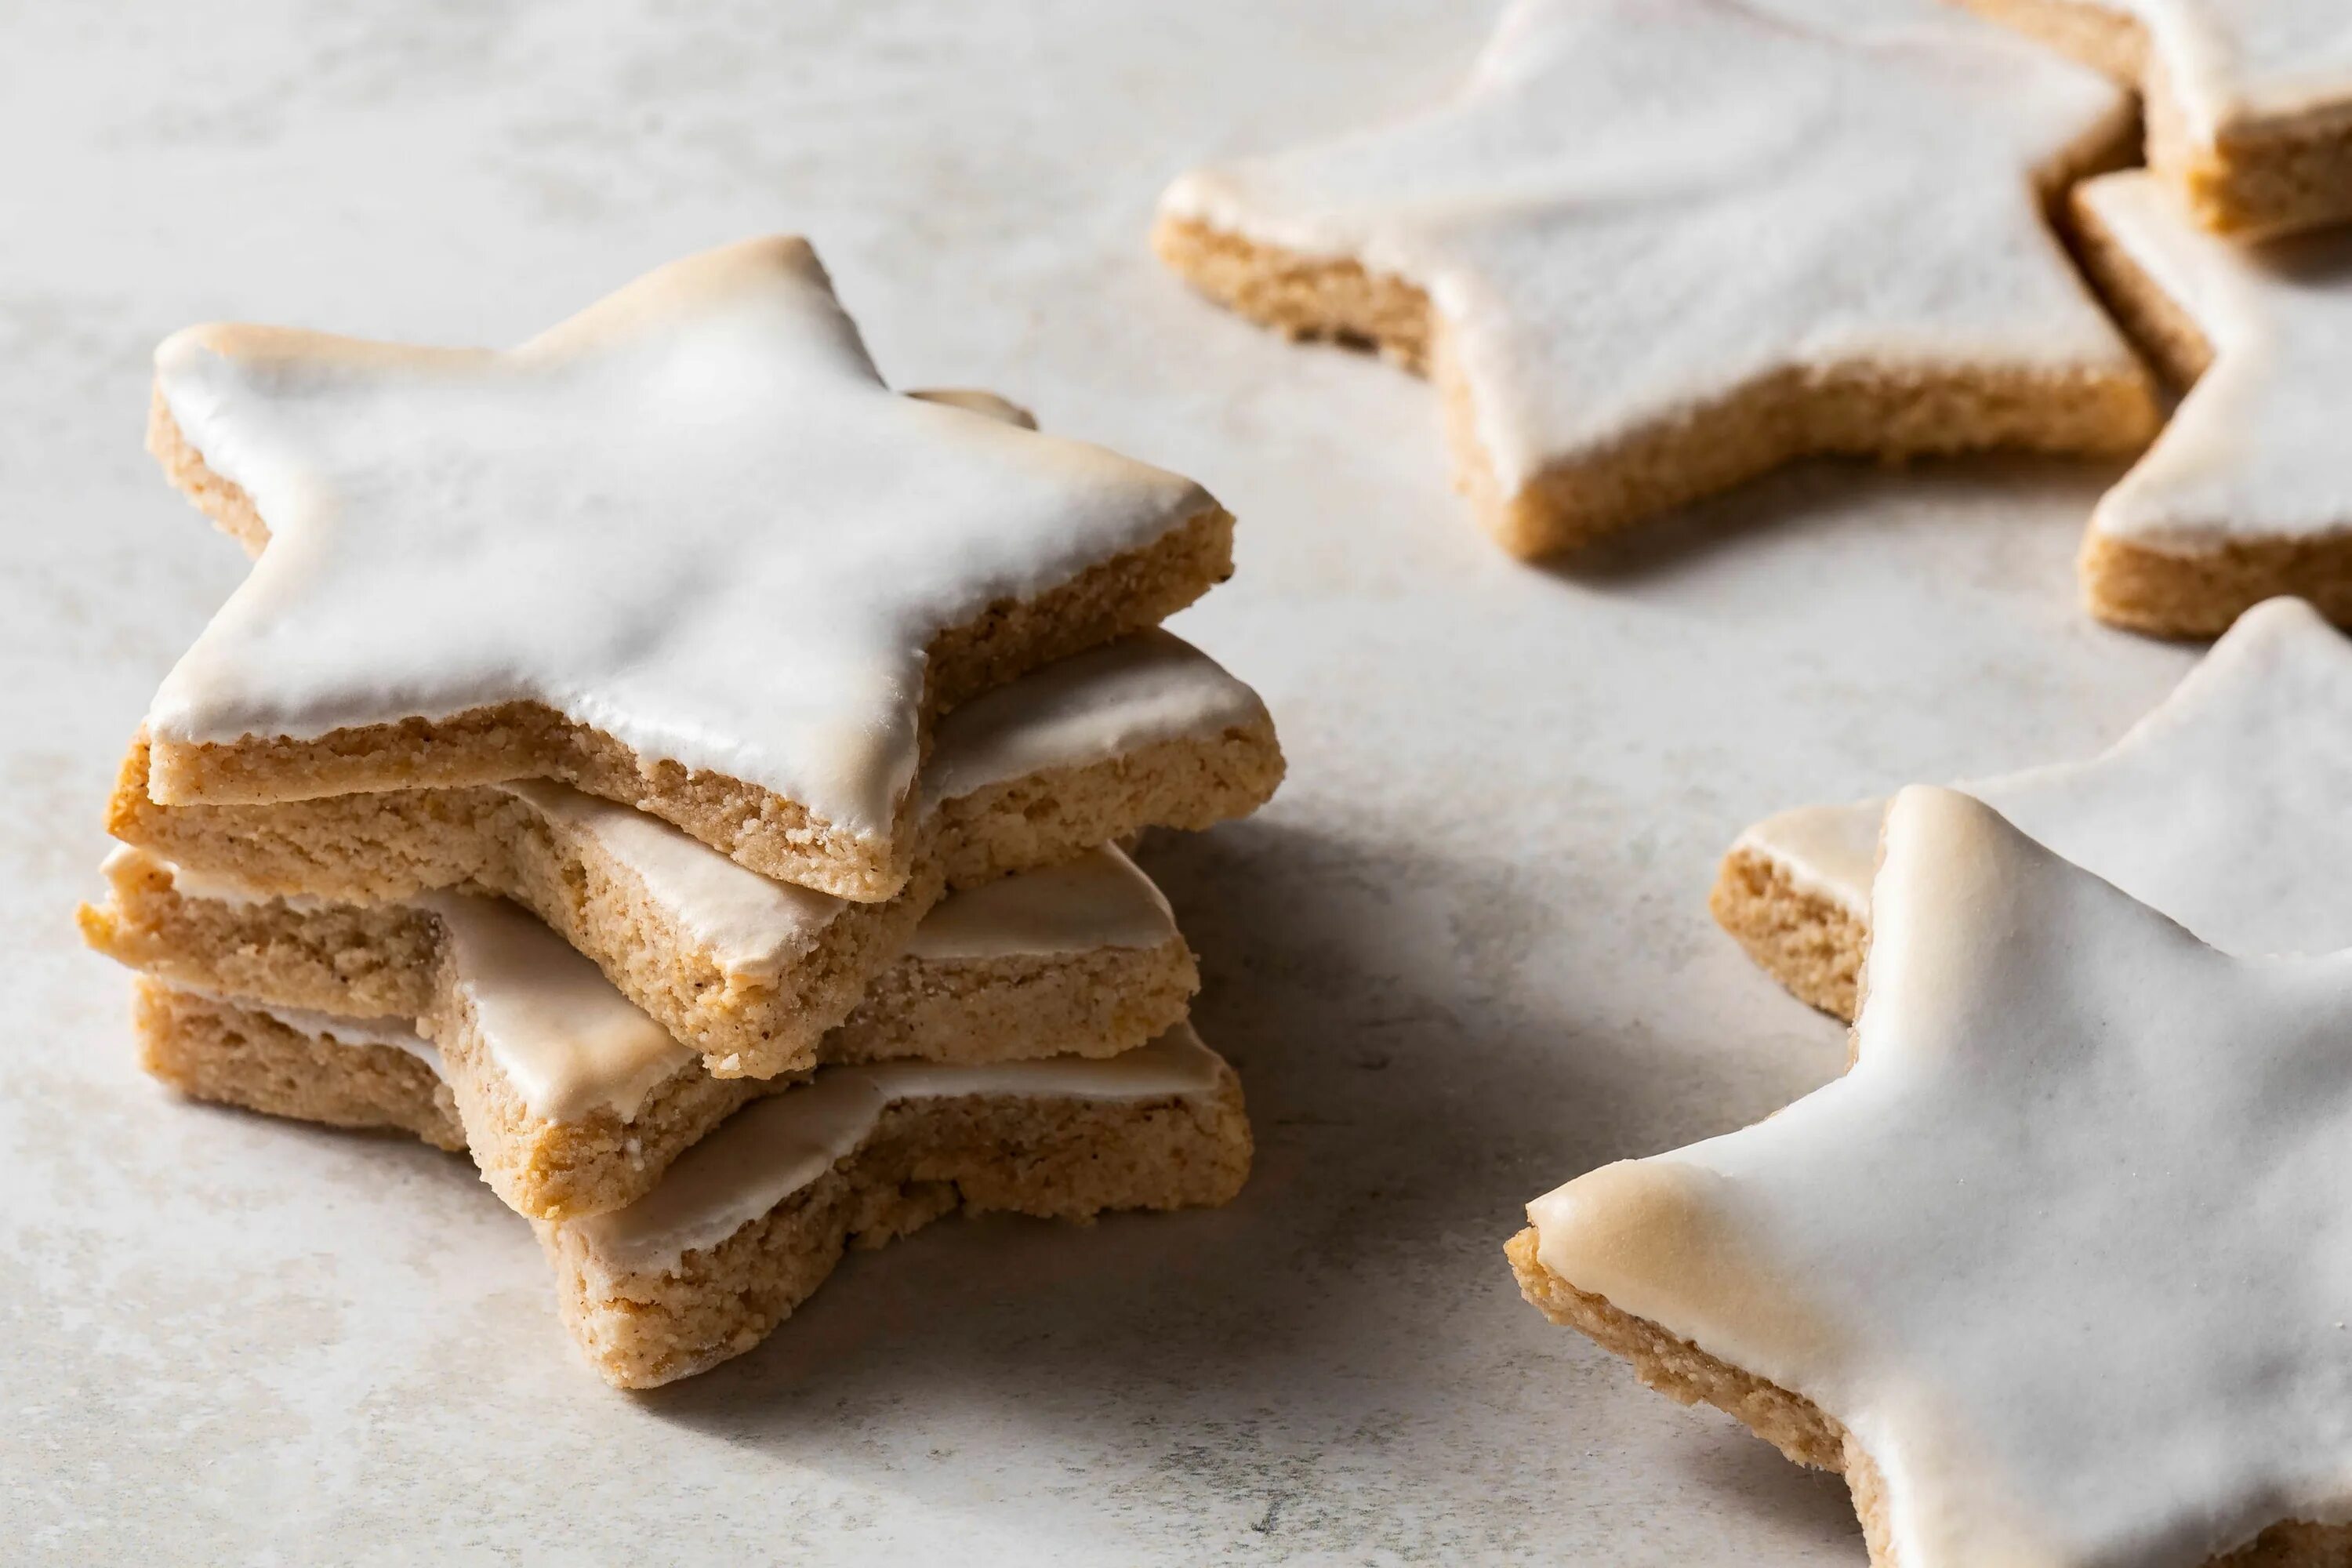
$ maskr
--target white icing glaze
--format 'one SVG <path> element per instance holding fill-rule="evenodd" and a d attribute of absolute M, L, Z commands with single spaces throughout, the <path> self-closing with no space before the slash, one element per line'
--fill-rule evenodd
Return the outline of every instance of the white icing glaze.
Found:
<path fill-rule="evenodd" d="M 550 1121 L 576 1122 L 602 1110 L 632 1121 L 653 1089 L 698 1060 L 698 1054 L 621 995 L 596 966 L 534 918 L 503 900 L 438 892 L 420 900 L 441 920 L 456 984 L 469 1005 L 478 1038 L 531 1115 Z"/>
<path fill-rule="evenodd" d="M 907 947 L 907 956 L 931 962 L 974 961 L 1029 955 L 1055 955 L 1105 949 L 1150 949 L 1179 939 L 1172 910 L 1155 884 L 1121 851 L 1107 845 L 1069 864 L 1002 879 L 952 894 L 928 914 Z"/>
<path fill-rule="evenodd" d="M 593 1264 L 612 1275 L 667 1272 L 688 1252 L 715 1246 L 822 1176 L 861 1145 L 887 1105 L 905 1100 L 988 1096 L 1041 1100 L 1144 1100 L 1199 1096 L 1215 1091 L 1223 1064 L 1184 1024 L 1150 1044 L 1109 1058 L 1061 1058 L 984 1066 L 901 1063 L 824 1068 L 809 1083 L 748 1106 L 681 1156 L 651 1194 L 625 1208 L 558 1227 L 584 1240 Z"/>
<path fill-rule="evenodd" d="M 2116 1564 L 2182 1568 L 2243 1543 L 2274 1519 L 2352 1520 L 2352 952 L 2303 960 L 2229 958 L 2025 837 L 1980 804 L 1951 792 L 1913 787 L 1891 806 L 1855 1067 L 1844 1077 L 1759 1124 L 1656 1158 L 1605 1167 L 1530 1205 L 1544 1264 L 1573 1283 L 1814 1403 L 1853 1432 L 1882 1472 L 1893 1559 L 1919 1568 Z"/>
<path fill-rule="evenodd" d="M 931 805 L 1035 773 L 1095 764 L 1162 742 L 1214 737 L 1233 726 L 1265 721 L 1265 711 L 1255 692 L 1183 639 L 1156 629 L 1049 666 L 972 700 L 942 721 L 921 787 Z M 506 786 L 543 815 L 596 840 L 601 849 L 637 875 L 656 904 L 732 973 L 771 978 L 807 951 L 845 906 L 844 900 L 760 876 L 657 817 L 560 785 L 534 781 Z"/>
<path fill-rule="evenodd" d="M 1213 736 L 1232 728 L 1265 723 L 1267 710 L 1254 691 L 1181 638 L 1156 629 L 1064 660 L 963 703 L 941 720 L 923 786 L 928 799 L 946 802 L 1030 774 L 1097 763 L 1169 741 Z"/>
<path fill-rule="evenodd" d="M 1875 800 L 1846 805 L 1800 807 L 1774 815 L 1743 832 L 1734 847 L 1772 861 L 1798 889 L 1836 902 L 1851 913 L 1866 919 L 1868 889 L 1874 869 L 1885 802 Z"/>
<path fill-rule="evenodd" d="M 772 978 L 808 951 L 846 906 L 846 900 L 761 875 L 652 815 L 545 781 L 523 781 L 504 785 L 543 817 L 595 842 L 600 850 L 637 876 L 650 900 L 730 973 L 753 978 Z"/>
<path fill-rule="evenodd" d="M 2352 108 L 2352 12 L 2338 0 L 2087 0 L 2092 5 L 2142 25 L 2189 132 L 2209 147 L 2221 132 L 2248 120 L 2281 118 Z"/>
<path fill-rule="evenodd" d="M 1996 29 L 1973 24 L 1872 28 L 1804 25 L 1795 0 L 1767 8 L 1729 0 L 1517 0 L 1452 100 L 1405 121 L 1317 147 L 1186 174 L 1162 196 L 1162 212 L 1308 255 L 1349 259 L 1422 287 L 1446 329 L 1485 454 L 1507 496 L 1552 462 L 1604 452 L 1635 430 L 1686 413 L 1774 374 L 1854 365 L 2137 374 L 2131 355 L 2079 281 L 2044 222 L 2031 175 L 2128 112 L 2112 84 Z"/>
<path fill-rule="evenodd" d="M 751 241 L 672 263 L 514 351 L 394 348 L 274 329 L 205 326 L 177 333 L 156 351 L 157 386 L 174 420 L 209 468 L 249 494 L 273 535 L 251 573 L 166 679 L 148 716 L 158 742 L 225 742 L 250 734 L 297 737 L 522 700 L 541 701 L 653 758 L 744 779 L 797 801 L 845 832 L 886 836 L 915 771 L 926 647 L 999 599 L 1034 597 L 1110 557 L 1142 547 L 1213 504 L 1191 481 L 1086 445 L 1017 428 L 997 416 L 889 394 L 804 243 Z"/>
<path fill-rule="evenodd" d="M 2303 600 L 2274 599 L 2248 611 L 2168 697 L 2105 752 L 2088 761 L 2040 767 L 1958 787 L 1991 805 L 2033 838 L 2178 921 L 2211 944 L 2232 953 L 2325 952 L 2352 946 L 2352 646 Z M 1879 806 L 1869 804 L 1780 815 L 1751 828 L 1741 841 L 1858 911 L 1866 910 Z"/>
<path fill-rule="evenodd" d="M 2140 270 L 2200 328 L 2214 354 L 2152 447 L 2095 509 L 2094 530 L 2154 548 L 2212 546 L 2234 539 L 2343 533 L 2352 528 L 2352 443 L 2345 439 L 2343 409 L 2352 398 L 2352 235 L 2337 230 L 2253 246 L 2210 235 L 2188 218 L 2175 195 L 2144 170 L 2103 176 L 2078 188 L 2077 197 Z"/>

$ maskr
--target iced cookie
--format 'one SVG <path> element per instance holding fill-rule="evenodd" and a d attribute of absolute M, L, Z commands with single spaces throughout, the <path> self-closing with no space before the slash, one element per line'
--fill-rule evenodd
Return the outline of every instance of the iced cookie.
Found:
<path fill-rule="evenodd" d="M 1844 1077 L 1756 1125 L 1676 1152 L 1603 1167 L 1536 1200 L 1508 1257 L 1531 1303 L 1628 1360 L 1654 1388 L 1725 1409 L 1798 1461 L 1844 1474 L 1876 1568 L 2335 1563 L 2352 1552 L 2352 1335 L 2346 1328 L 2352 1226 L 2341 1196 L 2352 1165 L 2351 955 L 2234 959 L 2030 839 L 1969 796 L 1915 786 L 1890 806 L 1855 1063 Z"/>
<path fill-rule="evenodd" d="M 983 1067 L 911 1064 L 836 1068 L 741 1110 L 691 1150 L 635 1205 L 590 1219 L 535 1223 L 556 1271 L 562 1315 L 593 1368 L 615 1386 L 649 1387 L 690 1375 L 753 1348 L 824 1281 L 848 1245 L 879 1247 L 960 1207 L 1084 1219 L 1108 1209 L 1214 1205 L 1230 1200 L 1246 1178 L 1253 1147 L 1239 1085 L 1229 1068 L 1181 1022 L 1158 1040 L 1112 1058 L 1034 1060 Z M 373 1022 L 253 1008 L 146 981 L 140 987 L 140 1021 L 145 1058 L 164 1077 L 225 1089 L 209 1097 L 232 1100 L 267 1084 L 271 1110 L 340 1125 L 403 1128 L 447 1148 L 465 1137 L 431 1044 Z"/>
<path fill-rule="evenodd" d="M 1817 29 L 1735 0 L 1518 0 L 1454 98 L 1405 121 L 1314 148 L 1187 174 L 1162 196 L 1154 243 L 1165 262 L 1213 297 L 1286 333 L 1366 340 L 1437 381 L 1462 489 L 1505 547 L 1528 556 L 1570 547 L 1806 453 L 1914 454 L 2009 445 L 2046 451 L 2136 451 L 2158 423 L 2146 375 L 2074 273 L 2043 211 L 2074 178 L 2116 157 L 2132 127 L 2128 100 L 2105 81 L 1986 27 Z"/>
<path fill-rule="evenodd" d="M 2352 947 L 2352 896 L 2339 870 L 2352 860 L 2352 646 L 2304 602 L 2281 598 L 2248 611 L 2172 693 L 2102 755 L 1959 785 L 2044 845 L 2176 920 L 2213 946 L 2236 953 L 2321 952 Z M 1869 925 L 1869 895 L 1884 802 L 1785 811 L 1745 831 L 1726 858 L 1709 903 L 1715 915 L 1758 963 L 1808 1003 L 1851 1019 Z"/>
<path fill-rule="evenodd" d="M 487 1181 L 519 1213 L 552 1218 L 604 1211 L 639 1197 L 675 1157 L 742 1104 L 795 1080 L 719 1079 L 543 925 L 500 900 L 426 894 L 415 943 L 386 947 L 368 939 L 346 905 L 291 910 L 186 897 L 173 886 L 172 868 L 128 849 L 112 861 L 110 905 L 85 915 L 95 946 L 168 985 L 288 1017 L 336 1017 L 343 1034 L 362 1026 L 435 1041 L 437 1070 Z M 971 1065 L 1055 1055 L 1114 1055 L 1147 1041 L 1183 1017 L 1199 979 L 1192 958 L 1158 889 L 1118 851 L 1107 847 L 1076 863 L 993 882 L 940 905 L 850 1017 L 819 1042 L 813 1061 L 835 1064 L 907 1059 Z M 150 1055 L 149 1070 L 197 1096 L 319 1121 L 307 1105 L 321 1086 L 348 1097 L 350 1073 L 290 1074 L 274 1068 L 257 1045 L 237 1058 L 205 1058 L 200 1078 Z M 423 1110 L 405 1098 L 383 1123 L 415 1130 Z M 371 1083 L 398 1065 L 382 1061 L 368 1069 Z M 362 1056 L 333 1058 L 356 1069 Z"/>
<path fill-rule="evenodd" d="M 854 903 L 762 877 L 651 816 L 547 782 L 362 794 L 257 806 L 156 806 L 148 795 L 143 751 L 135 747 L 111 804 L 109 830 L 174 864 L 212 895 L 394 902 L 439 887 L 504 894 L 525 904 L 591 957 L 632 1001 L 705 1053 L 713 1072 L 760 1077 L 806 1070 L 821 1037 L 845 1017 L 945 888 L 1051 864 L 1148 826 L 1198 828 L 1255 810 L 1281 780 L 1283 764 L 1271 721 L 1254 692 L 1181 639 L 1156 630 L 1060 661 L 974 699 L 942 719 L 924 784 L 911 884 L 887 904 Z M 369 946 L 388 952 L 430 945 L 430 913 L 394 908 L 360 920 Z M 352 1010 L 399 1012 L 355 995 Z"/>
<path fill-rule="evenodd" d="M 949 401 L 899 397 L 886 388 L 807 245 L 781 237 L 728 247 L 663 268 L 520 347 L 504 352 L 403 347 L 275 328 L 206 325 L 177 333 L 158 349 L 151 446 L 175 483 L 257 555 L 251 574 L 166 679 L 148 714 L 158 802 L 249 803 L 404 787 L 549 778 L 652 812 L 767 875 L 861 901 L 887 899 L 906 883 L 914 846 L 915 782 L 933 714 L 1039 665 L 1155 623 L 1230 572 L 1231 520 L 1197 484 Z"/>
<path fill-rule="evenodd" d="M 2108 174 L 2077 188 L 2073 203 L 2084 264 L 2149 356 L 2187 394 L 2151 450 L 2096 506 L 2081 562 L 2085 598 L 2094 614 L 2111 623 L 2166 635 L 2214 636 L 2251 605 L 2278 594 L 2302 595 L 2339 623 L 2352 621 L 2352 444 L 2345 438 L 2343 408 L 2352 400 L 2352 235 L 2328 232 L 2252 246 L 2215 237 L 2191 225 L 2177 197 L 2147 172 Z"/>
<path fill-rule="evenodd" d="M 2257 234 L 2307 229 L 2352 218 L 2352 13 L 2337 0 L 1960 0 L 1970 8 L 2014 26 L 2144 91 L 2147 162 L 2210 230 Z"/>

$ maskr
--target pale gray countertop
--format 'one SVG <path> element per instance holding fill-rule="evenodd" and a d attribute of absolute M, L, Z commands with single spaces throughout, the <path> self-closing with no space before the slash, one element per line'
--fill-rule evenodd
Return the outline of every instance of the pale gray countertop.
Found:
<path fill-rule="evenodd" d="M 1354 123 L 1440 90 L 1481 39 L 1486 6 L 1395 1 L 985 4 L 163 5 L 0 8 L 0 900 L 17 1004 L 0 1127 L 0 1492 L 11 1561 L 871 1562 L 1859 1563 L 1863 1552 L 1839 1482 L 1799 1471 L 1721 1416 L 1680 1409 L 1520 1301 L 1498 1251 L 1528 1198 L 1599 1163 L 1734 1128 L 1836 1072 L 1842 1033 L 1754 971 L 1703 910 L 1716 858 L 1744 823 L 1774 808 L 2089 752 L 2162 694 L 2191 652 L 2104 631 L 2077 613 L 2072 560 L 2087 509 L 2113 470 L 2053 463 L 1802 468 L 1706 506 L 1595 563 L 1531 570 L 1489 547 L 1451 494 L 1430 390 L 1370 356 L 1287 346 L 1190 297 L 1143 242 L 1157 188 L 1189 162 Z M 1256 1176 L 1228 1211 L 1100 1224 L 954 1223 L 850 1264 L 760 1353 L 652 1397 L 613 1394 L 572 1360 L 531 1237 L 457 1159 L 177 1102 L 131 1066 L 123 974 L 79 948 L 71 907 L 97 889 L 100 804 L 152 688 L 243 568 L 141 451 L 150 348 L 179 324 L 228 315 L 455 342 L 513 340 L 675 254 L 773 228 L 812 235 L 895 383 L 998 387 L 1047 423 L 1197 475 L 1240 516 L 1240 575 L 1178 624 L 1267 696 L 1292 758 L 1290 784 L 1259 819 L 1149 852 L 1205 963 L 1201 1029 L 1242 1068 L 1260 1138 Z"/>

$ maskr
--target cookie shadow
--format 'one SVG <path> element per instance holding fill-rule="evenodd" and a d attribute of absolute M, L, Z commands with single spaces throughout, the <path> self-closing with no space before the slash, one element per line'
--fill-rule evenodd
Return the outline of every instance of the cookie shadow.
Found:
<path fill-rule="evenodd" d="M 1534 567 L 1564 582 L 1592 588 L 1627 588 L 1698 570 L 1746 542 L 1785 541 L 1857 527 L 1895 533 L 1913 525 L 1939 530 L 1948 512 L 2057 513 L 2078 534 L 2098 494 L 2120 479 L 2129 464 L 2105 458 L 2069 458 L 2011 453 L 1982 453 L 1894 460 L 1832 457 L 1801 458 L 1733 488 L 1641 521 L 1581 549 L 1537 561 Z"/>
<path fill-rule="evenodd" d="M 1525 960 L 1572 966 L 1554 909 L 1538 906 L 1511 866 L 1433 865 L 1406 849 L 1265 819 L 1146 844 L 1141 857 L 1168 893 L 1208 976 L 1195 1024 L 1242 1075 L 1257 1137 L 1256 1168 L 1242 1196 L 1221 1211 L 1108 1217 L 1086 1228 L 999 1217 L 949 1221 L 875 1254 L 857 1254 L 765 1345 L 713 1373 L 636 1397 L 652 1417 L 865 1484 L 924 1490 L 1003 1468 L 1004 1456 L 972 1453 L 971 1432 L 1084 1474 L 1097 1467 L 1125 1478 L 1118 1512 L 1141 1531 L 1177 1531 L 1213 1497 L 1230 1512 L 1236 1541 L 1321 1549 L 1374 1544 L 1403 1555 L 1500 1551 L 1558 1496 L 1558 1468 L 1543 1444 L 1507 1441 L 1468 1390 L 1523 1386 L 1540 1407 L 1547 1368 L 1564 1355 L 1606 1359 L 1524 1305 L 1500 1253 L 1530 1197 L 1577 1171 L 1635 1151 L 1620 1110 L 1643 1091 L 1642 1070 L 1590 1047 L 1594 1026 L 1573 1011 L 1522 1012 L 1484 972 Z M 1426 1499 L 1492 1496 L 1492 1510 L 1432 1512 Z"/>

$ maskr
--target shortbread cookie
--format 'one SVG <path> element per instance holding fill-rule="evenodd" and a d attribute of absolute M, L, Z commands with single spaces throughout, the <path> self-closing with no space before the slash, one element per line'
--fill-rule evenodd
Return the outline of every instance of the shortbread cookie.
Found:
<path fill-rule="evenodd" d="M 1278 784 L 1284 766 L 1271 721 L 1254 692 L 1182 641 L 1158 630 L 1058 662 L 977 698 L 944 718 L 922 787 L 929 801 L 911 884 L 888 904 L 856 904 L 764 878 L 646 814 L 546 782 L 363 794 L 256 806 L 157 806 L 149 796 L 144 748 L 134 746 L 110 807 L 109 830 L 176 865 L 212 896 L 326 896 L 347 901 L 404 900 L 437 888 L 504 894 L 525 904 L 594 960 L 632 1001 L 704 1052 L 714 1073 L 763 1077 L 807 1070 L 824 1032 L 841 1023 L 947 885 L 969 886 L 1006 872 L 1045 866 L 1150 825 L 1194 829 L 1255 810 Z M 353 1011 L 399 1011 L 355 998 Z"/>
<path fill-rule="evenodd" d="M 248 803 L 394 788 L 552 778 L 661 816 L 762 873 L 861 901 L 887 899 L 905 884 L 913 850 L 916 775 L 931 715 L 1038 665 L 1153 624 L 1230 573 L 1231 519 L 1197 484 L 1084 444 L 1040 435 L 985 412 L 889 393 L 806 243 L 779 238 L 747 242 L 672 263 L 513 351 L 420 349 L 249 325 L 194 327 L 158 349 L 151 445 L 174 483 L 257 555 L 253 572 L 166 679 L 148 715 L 159 802 Z"/>
<path fill-rule="evenodd" d="M 2048 765 L 1957 787 L 1989 804 L 2040 842 L 2171 917 L 2212 945 L 2232 953 L 2322 952 L 2352 947 L 2352 890 L 2340 871 L 2352 861 L 2352 646 L 2304 602 L 2282 598 L 2250 610 L 2169 696 L 2104 753 L 2084 762 Z M 1810 1004 L 1851 1019 L 1869 920 L 1869 893 L 1884 802 L 1786 811 L 1745 831 L 1726 859 L 1710 901 L 1715 915 L 1760 964 Z"/>
<path fill-rule="evenodd" d="M 92 946 L 171 985 L 301 1018 L 337 1017 L 339 1040 L 361 1026 L 434 1041 L 476 1163 L 502 1200 L 530 1216 L 565 1217 L 605 1211 L 642 1196 L 673 1159 L 744 1102 L 797 1080 L 712 1078 L 697 1054 L 612 987 L 595 967 L 538 921 L 503 900 L 438 892 L 405 907 L 236 902 L 188 896 L 173 886 L 173 868 L 126 847 L 110 862 L 110 901 L 82 915 Z M 1150 1039 L 1184 1016 L 1199 976 L 1163 898 L 1125 856 L 1107 847 L 1073 864 L 992 882 L 940 905 L 850 1018 L 817 1043 L 814 1062 L 910 1059 L 971 1065 L 1061 1055 L 1114 1055 Z M 299 1116 L 318 1085 L 279 1072 L 285 1044 L 264 1038 L 229 1064 L 209 1059 L 202 1079 L 151 1068 L 192 1094 Z M 341 1073 L 329 1092 L 349 1097 Z"/>
<path fill-rule="evenodd" d="M 1845 1077 L 1754 1126 L 1661 1156 L 1605 1166 L 1536 1201 L 1508 1256 L 1531 1302 L 1632 1362 L 1644 1381 L 1680 1400 L 1715 1403 L 1801 1462 L 1844 1473 L 1877 1568 L 2335 1563 L 2352 1552 L 2352 1430 L 2344 1416 L 2352 1352 L 2346 1327 L 2352 1220 L 2342 1200 L 2352 1134 L 2352 957 L 2233 959 L 2037 844 L 1969 796 L 1915 786 L 1890 806 L 1856 1062 Z"/>
<path fill-rule="evenodd" d="M 2128 100 L 2106 82 L 1988 28 L 1812 29 L 1738 0 L 1518 0 L 1454 98 L 1411 120 L 1321 147 L 1187 174 L 1162 196 L 1154 243 L 1163 260 L 1210 295 L 1288 334 L 1365 339 L 1438 383 L 1461 487 L 1504 547 L 1525 556 L 1559 551 L 1814 451 L 1898 455 L 2007 446 L 2050 451 L 2136 451 L 2158 424 L 2147 377 L 2074 272 L 2042 210 L 2076 176 L 2119 160 L 2132 124 Z"/>
<path fill-rule="evenodd" d="M 1959 0 L 1969 8 L 2011 25 L 2144 91 L 2147 161 L 2207 228 L 2243 236 L 2303 230 L 2352 219 L 2352 12 L 2338 0 Z"/>
<path fill-rule="evenodd" d="M 2345 438 L 2343 409 L 2352 401 L 2352 236 L 2329 232 L 2249 247 L 2200 231 L 2151 174 L 2137 171 L 2104 176 L 2077 188 L 2073 203 L 2085 265 L 2154 362 L 2188 393 L 2154 447 L 2095 507 L 2081 563 L 2085 597 L 2092 613 L 2114 624 L 2166 635 L 2213 636 L 2252 605 L 2280 593 L 2304 595 L 2338 623 L 2352 622 L 2352 443 Z"/>
<path fill-rule="evenodd" d="M 593 1369 L 617 1387 L 651 1387 L 693 1374 L 753 1348 L 824 1280 L 849 1243 L 878 1247 L 958 1208 L 1085 1219 L 1108 1209 L 1217 1205 L 1232 1199 L 1247 1177 L 1253 1146 L 1239 1084 L 1227 1065 L 1181 1023 L 1151 1045 L 1104 1060 L 1059 1059 L 983 1068 L 894 1066 L 827 1069 L 808 1085 L 753 1105 L 687 1153 L 649 1197 L 614 1214 L 536 1227 L 557 1272 L 559 1306 Z"/>
<path fill-rule="evenodd" d="M 1169 1208 L 1228 1202 L 1246 1179 L 1253 1146 L 1237 1079 L 1181 1022 L 1158 1040 L 1118 1056 L 973 1066 L 837 1067 L 740 1112 L 703 1141 L 639 1204 L 593 1219 L 535 1223 L 556 1268 L 562 1312 L 593 1368 L 616 1386 L 647 1387 L 688 1376 L 752 1348 L 822 1283 L 849 1244 L 876 1247 L 960 1207 L 1080 1219 L 1111 1208 Z M 209 1098 L 336 1125 L 405 1129 L 446 1146 L 463 1143 L 447 1089 L 434 1083 L 435 1047 L 375 1022 L 251 1007 L 142 979 L 139 1011 L 143 1060 L 157 1075 Z"/>

